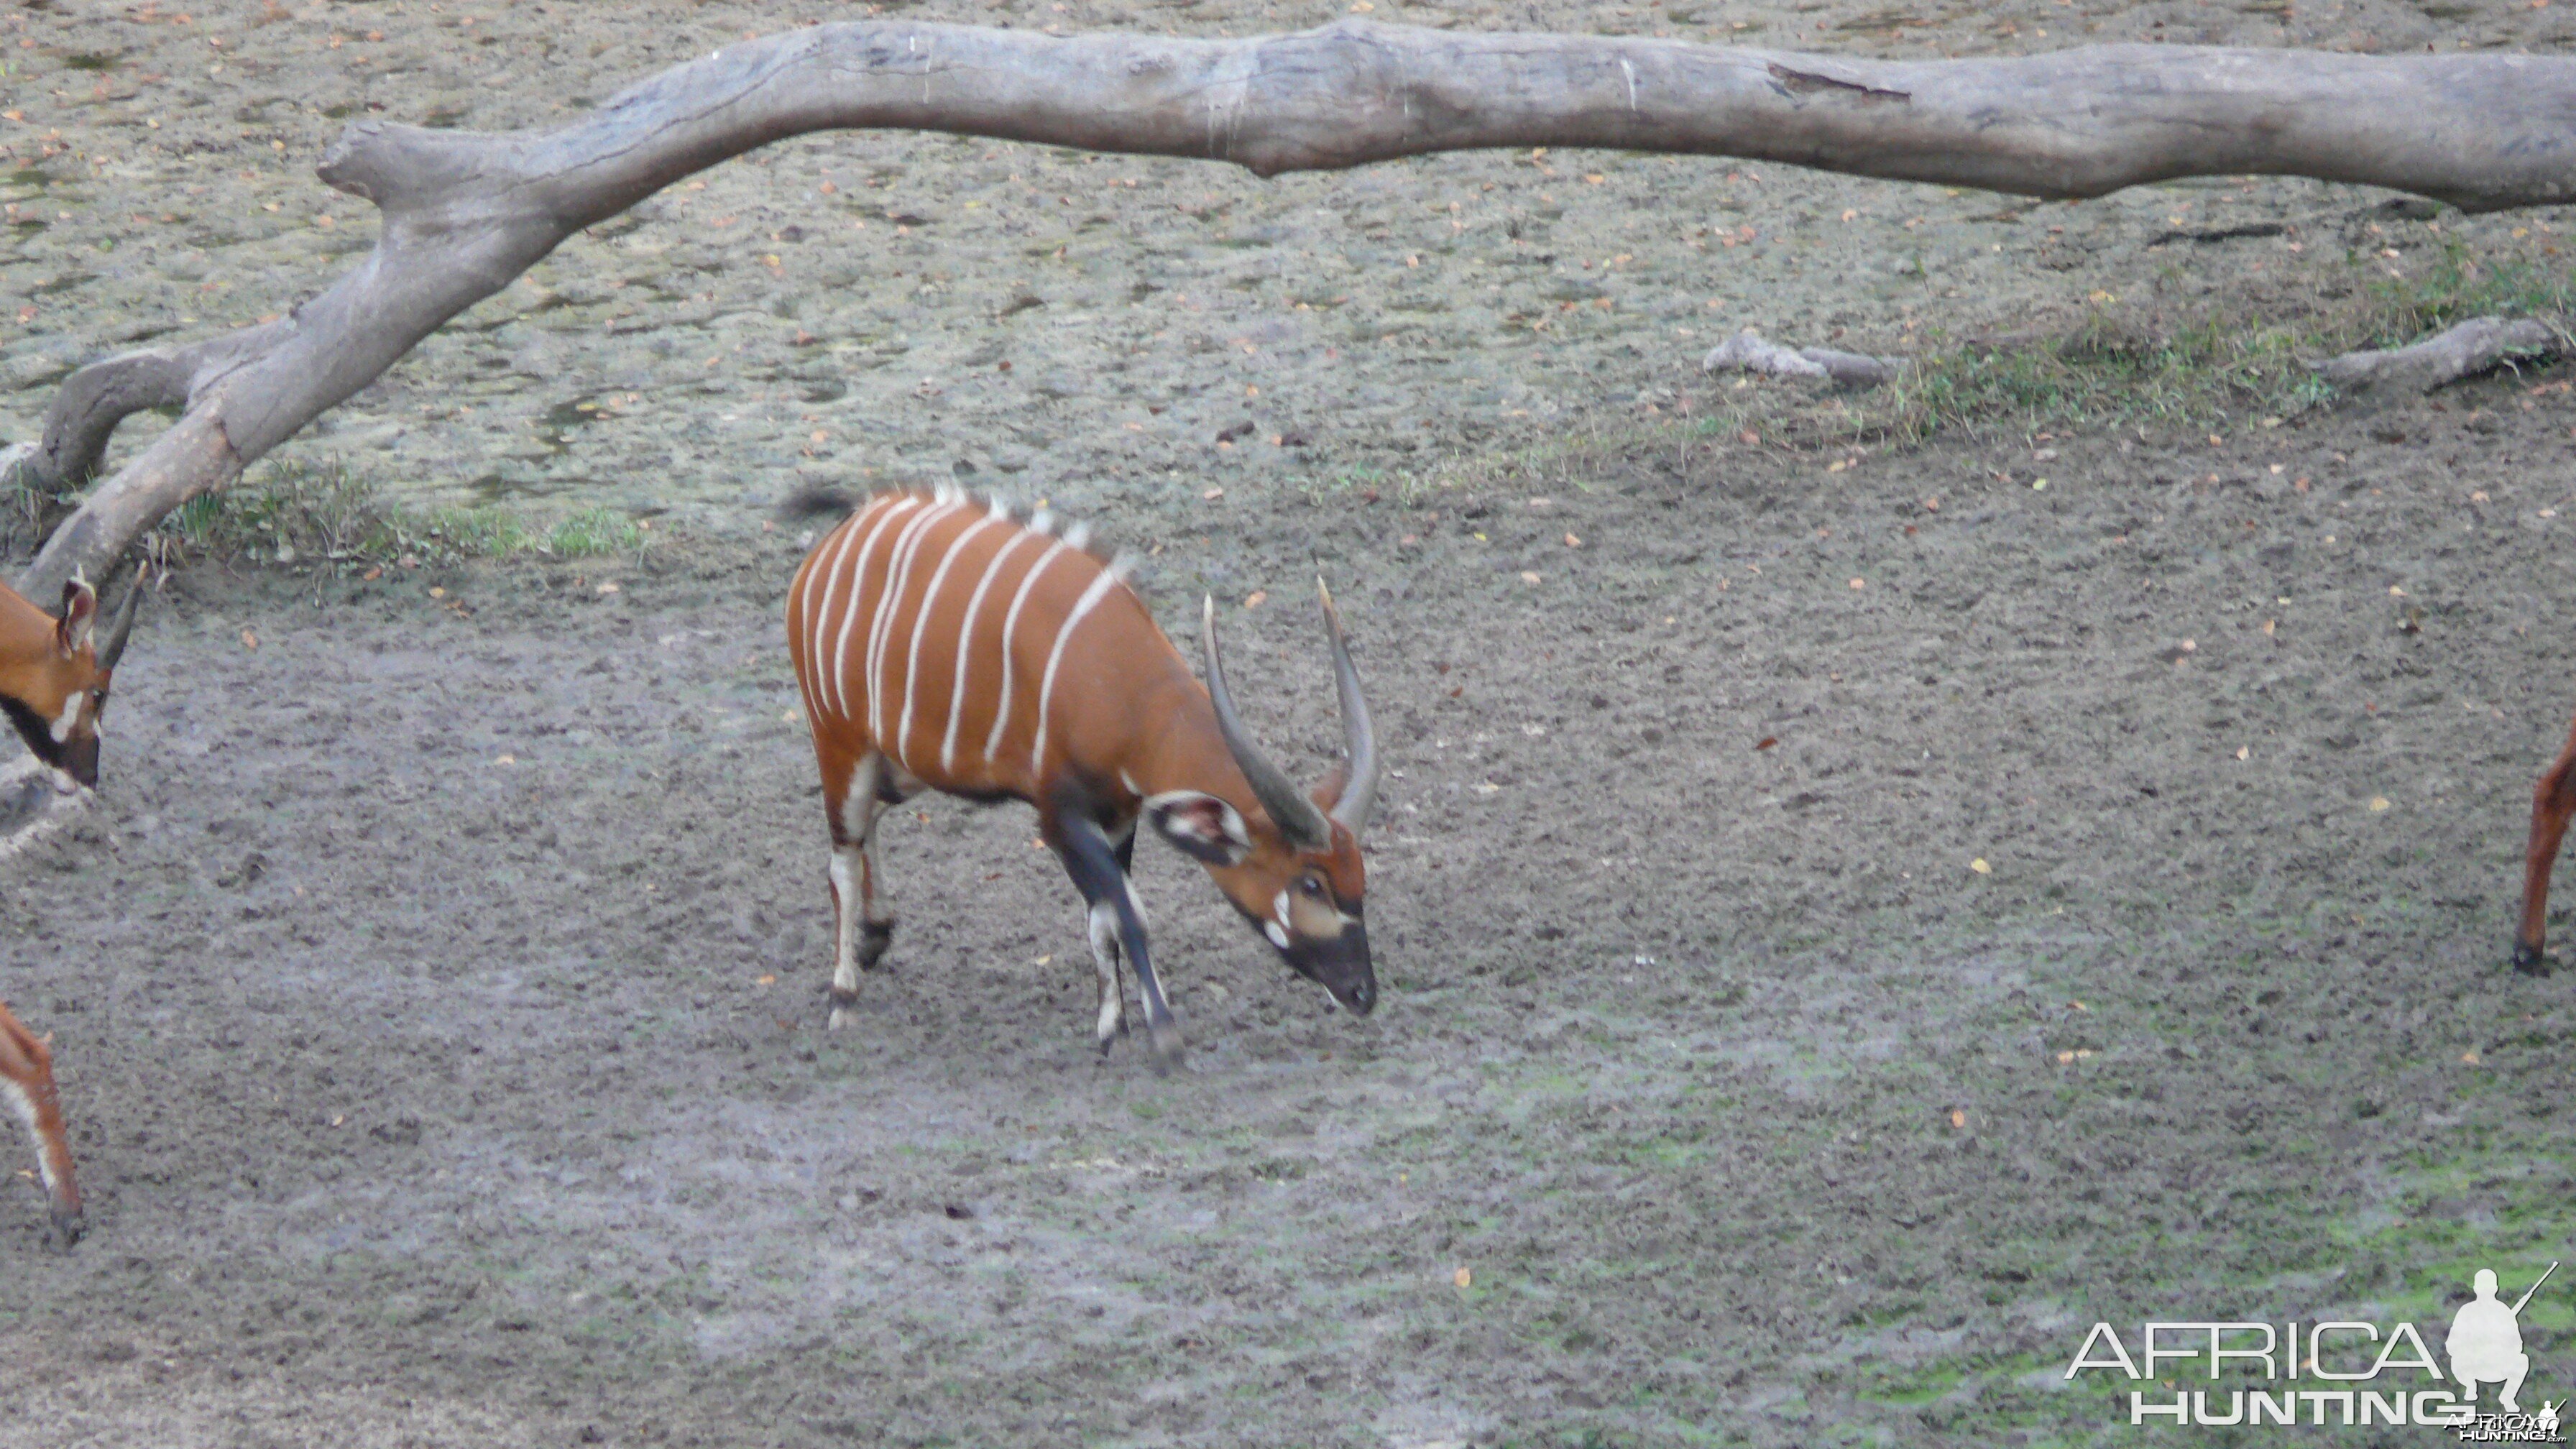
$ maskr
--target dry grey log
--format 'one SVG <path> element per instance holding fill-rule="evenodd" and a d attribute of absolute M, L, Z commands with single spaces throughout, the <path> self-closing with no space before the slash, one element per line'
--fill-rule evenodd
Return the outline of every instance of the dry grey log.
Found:
<path fill-rule="evenodd" d="M 2356 351 L 2313 365 L 2325 380 L 2348 390 L 2387 389 L 2426 392 L 2522 359 L 2537 358 L 2562 351 L 2564 336 L 2560 329 L 2540 320 L 2481 317 L 2454 326 L 2428 339 L 2397 349 Z"/>
<path fill-rule="evenodd" d="M 28 475 L 49 492 L 77 485 L 121 413 L 186 395 L 184 419 L 93 493 L 20 576 L 20 590 L 45 598 L 79 565 L 99 574 L 152 523 L 193 495 L 228 484 L 244 467 L 372 380 L 444 321 L 500 289 L 571 234 L 732 155 L 797 134 L 835 128 L 905 128 L 1233 162 L 1264 176 L 1457 149 L 1534 146 L 1601 147 L 1756 158 L 1883 177 L 2074 198 L 2189 174 L 2291 174 L 2410 190 L 2477 210 L 2576 200 L 2576 59 L 2519 55 L 2372 56 L 2163 46 L 2088 47 L 2032 57 L 1890 62 L 1707 47 L 1650 39 L 1459 33 L 1347 22 L 1292 35 L 1216 40 L 1109 34 L 1071 37 L 906 21 L 821 25 L 746 43 L 660 73 L 558 130 L 489 136 L 360 121 L 327 151 L 321 179 L 380 207 L 384 222 L 374 252 L 286 321 L 173 351 L 129 354 L 84 369 L 67 383 Z"/>
<path fill-rule="evenodd" d="M 1731 369 L 1770 375 L 1824 379 L 1843 387 L 1859 389 L 1877 386 L 1896 378 L 1910 363 L 1904 358 L 1884 358 L 1824 348 L 1789 349 L 1764 340 L 1748 327 L 1707 353 L 1701 364 L 1704 371 Z"/>

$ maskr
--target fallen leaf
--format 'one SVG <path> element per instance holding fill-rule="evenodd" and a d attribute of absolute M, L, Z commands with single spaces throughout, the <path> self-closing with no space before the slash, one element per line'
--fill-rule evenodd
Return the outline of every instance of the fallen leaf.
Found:
<path fill-rule="evenodd" d="M 1954 1129 L 1964 1129 L 1966 1122 L 1966 1114 L 1963 1109 L 1953 1108 L 1949 1114 L 1949 1121 Z"/>
<path fill-rule="evenodd" d="M 1538 573 L 1531 571 L 1524 571 L 1519 576 L 1522 582 L 1527 585 L 1536 585 L 1541 582 L 1541 577 Z"/>
<path fill-rule="evenodd" d="M 2244 761 L 2250 758 L 2250 747 L 2242 746 L 2235 752 L 2235 757 L 2240 761 Z"/>
<path fill-rule="evenodd" d="M 1866 585 L 1865 579 L 1859 577 L 1855 577 L 1849 580 L 1849 587 L 1854 590 L 1860 590 L 1865 589 Z"/>
<path fill-rule="evenodd" d="M 1249 608 L 1256 608 L 1266 601 L 1266 590 L 1257 590 L 1245 598 L 1244 607 Z"/>
<path fill-rule="evenodd" d="M 1223 498 L 1224 491 L 1222 487 L 1212 487 L 1203 491 L 1202 498 L 1207 501 L 1213 501 Z"/>
<path fill-rule="evenodd" d="M 1779 742 L 1776 736 L 1766 736 L 1759 740 L 1754 747 L 1757 752 L 1768 750 L 1775 747 Z"/>
<path fill-rule="evenodd" d="M 245 648 L 250 648 L 254 649 L 258 647 L 259 641 L 254 631 L 246 628 L 241 632 L 241 640 Z"/>
<path fill-rule="evenodd" d="M 2473 1065 L 2480 1064 L 2481 1059 L 2478 1053 L 2473 1049 L 2463 1053 L 2460 1059 L 2463 1063 Z"/>
<path fill-rule="evenodd" d="M 620 586 L 614 582 L 604 582 L 597 586 L 595 592 L 602 596 L 611 595 L 620 592 Z"/>
<path fill-rule="evenodd" d="M 2382 812 L 2391 808 L 2391 803 L 2386 797 L 2374 796 L 2369 800 L 2367 808 L 2372 812 Z"/>
<path fill-rule="evenodd" d="M 755 985 L 765 987 L 776 984 L 777 979 L 776 974 L 763 974 L 755 978 Z"/>
<path fill-rule="evenodd" d="M 1984 858 L 1976 858 L 1971 861 L 1970 868 L 1973 872 L 1983 875 L 1991 874 L 1992 868 Z"/>
<path fill-rule="evenodd" d="M 1455 1270 L 1453 1280 L 1456 1287 L 1463 1290 L 1472 1286 L 1472 1274 L 1469 1268 L 1462 1266 Z"/>
<path fill-rule="evenodd" d="M 1581 548 L 1582 540 L 1575 534 L 1569 532 L 1564 535 L 1564 544 L 1570 548 Z"/>
<path fill-rule="evenodd" d="M 513 766 L 517 763 L 515 755 L 504 753 L 496 757 L 495 764 L 499 766 Z"/>
<path fill-rule="evenodd" d="M 2071 1064 L 2076 1056 L 2072 1050 L 2062 1050 L 2056 1054 L 2056 1059 L 2060 1065 Z"/>
<path fill-rule="evenodd" d="M 446 590 L 442 587 L 433 586 L 428 592 L 428 596 L 433 599 L 443 599 L 446 595 Z"/>

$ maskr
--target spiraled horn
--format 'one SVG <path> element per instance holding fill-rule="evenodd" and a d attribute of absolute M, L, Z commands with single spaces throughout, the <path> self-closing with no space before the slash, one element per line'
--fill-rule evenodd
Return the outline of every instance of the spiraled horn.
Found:
<path fill-rule="evenodd" d="M 129 639 L 144 589 L 143 571 L 138 570 L 136 577 L 129 585 L 109 626 L 106 636 L 96 647 L 94 656 L 100 669 L 111 670 L 115 667 Z"/>
<path fill-rule="evenodd" d="M 1347 647 L 1338 611 L 1322 577 L 1318 576 L 1318 590 L 1327 627 L 1349 759 L 1349 781 L 1331 812 L 1332 818 L 1357 836 L 1364 828 L 1383 769 L 1375 748 L 1373 727 Z"/>
<path fill-rule="evenodd" d="M 1332 833 L 1324 813 L 1254 747 L 1235 710 L 1222 672 L 1212 596 L 1203 596 L 1203 646 L 1210 697 L 1224 744 L 1247 779 L 1254 794 L 1292 844 L 1302 849 L 1322 849 L 1329 845 Z"/>

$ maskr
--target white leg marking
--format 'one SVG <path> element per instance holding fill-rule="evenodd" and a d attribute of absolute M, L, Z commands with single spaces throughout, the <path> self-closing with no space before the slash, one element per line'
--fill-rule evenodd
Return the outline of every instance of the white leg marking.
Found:
<path fill-rule="evenodd" d="M 884 779 L 884 761 L 881 752 L 871 752 L 854 765 L 843 797 L 841 826 L 845 835 L 851 842 L 864 843 L 871 837 L 875 820 L 881 804 L 879 797 Z"/>
<path fill-rule="evenodd" d="M 864 579 L 878 543 L 890 534 L 893 521 L 902 513 L 920 505 L 918 497 L 907 495 L 886 511 L 859 548 L 856 560 L 850 571 L 851 597 L 834 645 L 834 666 L 831 673 L 836 695 L 836 712 L 848 719 L 848 648 L 858 630 L 858 613 L 864 600 Z M 881 612 L 886 602 L 880 597 L 877 607 Z"/>
<path fill-rule="evenodd" d="M 1041 778 L 1043 774 L 1052 687 L 1068 641 L 1077 625 L 1119 583 L 1114 575 L 1103 569 L 1079 598 L 1060 626 L 1050 652 L 1042 680 L 1037 710 L 1037 726 L 1030 767 L 1031 779 Z"/>
<path fill-rule="evenodd" d="M 863 908 L 860 901 L 860 883 L 867 868 L 861 848 L 853 846 L 836 849 L 829 867 L 837 898 L 836 945 L 833 978 L 833 1003 L 827 1019 L 827 1030 L 840 1030 L 847 1018 L 846 1005 L 858 991 L 858 954 L 862 929 Z"/>
<path fill-rule="evenodd" d="M 1091 906 L 1089 912 L 1089 937 L 1099 979 L 1099 1004 L 1094 1038 L 1104 1046 L 1118 1034 L 1123 1014 L 1123 994 L 1120 977 L 1121 947 L 1118 934 L 1116 911 L 1112 903 L 1102 901 Z"/>
<path fill-rule="evenodd" d="M 954 504 L 943 504 L 919 513 L 898 537 L 889 558 L 888 579 L 874 620 L 864 676 L 870 691 L 870 733 L 882 746 L 887 684 L 883 672 L 888 643 L 904 601 L 914 561 L 930 528 L 954 511 Z"/>
<path fill-rule="evenodd" d="M 854 515 L 840 526 L 828 557 L 817 557 L 812 586 L 819 590 L 819 598 L 810 600 L 807 615 L 809 666 L 817 707 L 830 702 L 824 674 L 826 643 L 832 617 L 832 605 L 841 581 L 843 563 L 861 536 L 868 530 L 870 514 L 877 514 L 889 499 L 880 499 Z"/>
<path fill-rule="evenodd" d="M 1066 550 L 1066 545 L 1058 539 L 1040 557 L 1024 577 L 1005 616 L 1002 628 L 1002 678 L 993 720 L 984 749 L 986 764 L 992 764 L 1006 727 L 1012 703 L 1014 664 L 1013 640 L 1019 615 L 1035 583 L 1053 561 Z"/>
<path fill-rule="evenodd" d="M 0 1078 L 0 1088 L 5 1088 L 12 1107 L 23 1123 L 36 1150 L 43 1185 L 50 1197 L 57 1189 L 57 1173 L 49 1145 L 40 1130 L 36 1102 L 31 1092 L 14 1078 Z"/>

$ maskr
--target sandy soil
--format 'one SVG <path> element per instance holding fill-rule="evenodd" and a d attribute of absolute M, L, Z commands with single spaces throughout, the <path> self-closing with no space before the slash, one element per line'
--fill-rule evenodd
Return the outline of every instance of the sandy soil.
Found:
<path fill-rule="evenodd" d="M 2571 395 L 2546 376 L 2266 427 L 1972 440 L 1860 456 L 1645 447 L 1416 494 L 1407 469 L 1706 395 L 1690 364 L 1720 319 L 1867 345 L 2063 319 L 2100 290 L 2239 307 L 2331 284 L 2296 235 L 2360 242 L 2378 198 L 2289 185 L 2165 188 L 2075 209 L 1633 157 L 1465 158 L 1299 182 L 901 138 L 840 138 L 729 170 L 477 313 L 306 443 L 413 497 L 619 503 L 678 515 L 642 560 L 357 579 L 198 567 L 155 607 L 120 679 L 98 809 L 0 874 L 1 992 L 56 1043 L 94 1234 L 70 1256 L 46 1250 L 34 1194 L 0 1202 L 0 1444 L 64 1445 L 2055 1443 L 2113 1437 L 2106 1398 L 2058 1377 L 2095 1317 L 2444 1318 L 2470 1269 L 2565 1256 L 2569 986 L 2503 971 L 2527 789 L 2571 706 Z M 1370 867 L 1384 1006 L 1356 1024 L 1265 958 L 1185 861 L 1148 847 L 1141 878 L 1196 1070 L 1172 1081 L 1087 1049 L 1090 977 L 1075 900 L 1016 808 L 903 811 L 886 845 L 901 930 L 854 1031 L 826 1034 L 822 829 L 776 619 L 796 545 L 756 508 L 802 475 L 865 482 L 871 471 L 1048 492 L 1154 560 L 1147 591 L 1167 621 L 1214 589 L 1266 736 L 1314 767 L 1336 732 L 1304 581 L 1312 558 L 1336 580 L 1394 757 Z M 299 177 L 347 105 L 506 126 L 797 10 L 398 5 L 89 15 L 46 6 L 2 17 L 20 217 L 1 250 L 0 434 L 25 435 L 61 367 L 121 339 L 245 320 L 303 293 L 367 220 Z M 2068 5 L 1965 10 L 1460 8 L 1456 23 L 1652 29 L 1910 54 L 2121 35 L 2343 45 L 2560 44 L 2566 10 Z M 924 7 L 926 15 L 1241 30 L 1320 22 L 1331 7 Z M 2385 251 L 2548 246 L 2552 216 L 2384 223 Z M 2565 1387 L 2576 1314 L 2548 1297 L 2524 1320 L 2541 1381 Z M 2277 219 L 2303 232 L 2178 250 L 2148 243 L 2211 219 Z"/>
<path fill-rule="evenodd" d="M 1953 446 L 1827 475 L 1817 460 L 1611 466 L 1560 488 L 1324 509 L 1292 498 L 1106 509 L 1110 533 L 1164 551 L 1163 613 L 1204 584 L 1281 599 L 1237 614 L 1242 670 L 1272 737 L 1316 760 L 1334 720 L 1299 581 L 1310 549 L 1346 588 L 1395 761 L 1371 870 L 1387 1006 L 1354 1024 L 1267 960 L 1176 856 L 1139 856 L 1196 1068 L 1174 1082 L 1090 1054 L 1080 913 L 1017 808 L 906 811 L 886 846 L 903 927 L 857 1031 L 825 1034 L 821 833 L 774 617 L 793 550 L 716 545 L 598 572 L 339 582 L 204 570 L 181 578 L 122 679 L 102 809 L 14 869 L 12 998 L 56 1033 L 96 1230 L 72 1256 L 45 1252 L 32 1193 L 0 1226 L 12 1266 L 10 1443 L 665 1443 L 1642 1443 L 2081 1434 L 2105 1406 L 2052 1381 L 2083 1322 L 2210 1305 L 2276 1318 L 2439 1310 L 2462 1264 L 2549 1254 L 2567 1240 L 2566 985 L 2502 972 L 2524 788 L 2566 713 L 2570 412 L 2563 396 L 2489 383 L 2444 405 L 2182 443 L 2075 437 L 2009 453 Z M 2560 1371 L 2567 1315 L 2535 1308 L 2531 1342 Z"/>
<path fill-rule="evenodd" d="M 2550 243 L 2511 235 L 2533 217 L 2357 225 L 2355 192 L 2301 183 L 2177 183 L 2071 207 L 1704 160 L 1590 153 L 1465 155 L 1265 182 L 1222 167 L 943 138 L 872 134 L 805 138 L 718 170 L 584 236 L 454 325 L 287 451 L 353 462 L 393 493 L 425 501 L 510 500 L 541 513 L 604 502 L 721 531 L 804 480 L 968 481 L 1082 505 L 1209 475 L 1275 486 L 1420 466 L 1686 398 L 1706 347 L 1738 326 L 1872 351 L 1912 351 L 1929 338 L 2060 326 L 2099 304 L 2233 305 L 2254 287 L 2278 310 L 2342 278 L 2347 251 L 2414 272 L 2460 241 L 2491 257 Z M 352 116 L 497 130 L 552 123 L 663 65 L 839 8 L 718 5 L 402 4 L 20 7 L 2 19 L 1 177 L 0 328 L 0 437 L 32 435 L 53 382 L 101 350 L 252 322 L 310 294 L 373 243 L 373 210 L 318 184 L 310 167 Z M 1388 5 L 1373 18 L 1461 26 L 1661 34 L 1788 48 L 1920 56 L 2141 39 L 2389 50 L 2563 47 L 2576 33 L 2568 7 L 2003 2 L 1919 7 L 1806 0 L 1784 6 Z M 922 18 L 1243 34 L 1318 25 L 1346 12 L 1340 3 L 1049 4 L 906 6 Z M 2191 241 L 2269 223 L 2277 235 Z"/>

